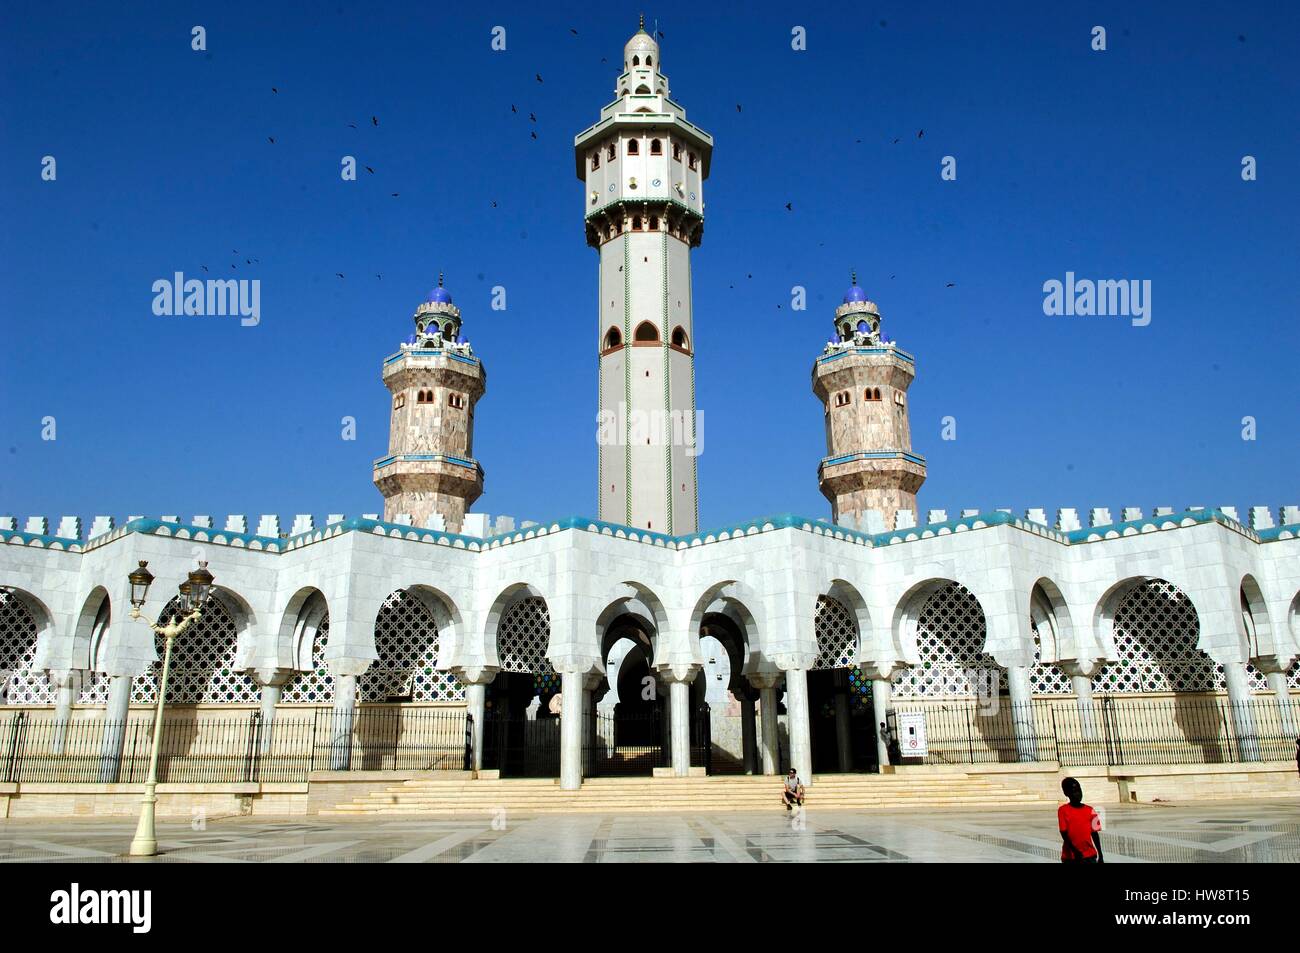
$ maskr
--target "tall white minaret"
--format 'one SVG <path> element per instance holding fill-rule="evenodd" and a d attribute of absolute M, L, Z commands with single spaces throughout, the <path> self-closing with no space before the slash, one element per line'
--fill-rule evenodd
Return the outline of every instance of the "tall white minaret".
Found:
<path fill-rule="evenodd" d="M 659 47 L 641 22 L 641 27 L 625 46 L 622 71 L 615 84 L 615 100 L 602 109 L 599 121 L 575 137 L 576 171 L 583 183 L 587 243 L 599 252 L 598 348 L 599 360 L 599 518 L 610 522 L 671 534 L 693 533 L 698 527 L 696 450 L 700 445 L 694 393 L 694 350 L 690 249 L 700 243 L 703 227 L 702 183 L 708 176 L 713 137 L 686 120 L 685 110 L 669 98 L 668 78 L 660 71 Z"/>

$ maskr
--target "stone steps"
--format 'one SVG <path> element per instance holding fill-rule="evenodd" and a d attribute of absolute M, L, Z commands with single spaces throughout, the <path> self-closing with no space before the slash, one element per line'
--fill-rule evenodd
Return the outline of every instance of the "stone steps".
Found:
<path fill-rule="evenodd" d="M 486 815 L 502 810 L 519 814 L 701 812 L 769 811 L 780 807 L 781 778 L 740 775 L 702 778 L 599 778 L 586 780 L 579 791 L 563 791 L 555 779 L 481 780 L 418 778 L 356 797 L 351 801 L 320 812 L 322 816 L 420 815 L 441 816 Z M 809 806 L 823 810 L 891 809 L 902 810 L 918 807 L 994 807 L 1047 803 L 1035 795 L 987 778 L 956 773 L 913 778 L 894 775 L 870 776 L 819 776 L 809 790 Z"/>

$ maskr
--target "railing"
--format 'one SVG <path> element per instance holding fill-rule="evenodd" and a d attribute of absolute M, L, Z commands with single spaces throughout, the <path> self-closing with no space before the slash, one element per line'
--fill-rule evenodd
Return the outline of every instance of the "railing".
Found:
<path fill-rule="evenodd" d="M 238 719 L 197 719 L 165 715 L 159 745 L 158 776 L 159 783 L 305 782 L 312 770 L 468 770 L 473 760 L 473 719 L 465 711 L 392 708 L 362 708 L 346 714 L 320 708 L 303 715 L 283 714 L 266 723 L 259 711 Z M 143 783 L 147 778 L 153 731 L 151 715 L 120 722 L 93 718 L 58 720 L 20 712 L 0 720 L 0 782 Z"/>
<path fill-rule="evenodd" d="M 891 713 L 891 730 L 897 731 L 897 715 L 906 712 L 924 712 L 928 752 L 925 764 L 967 764 L 1027 761 L 1055 761 L 1065 766 L 1155 765 L 1189 763 L 1203 764 L 1289 760 L 1295 757 L 1300 702 L 1262 698 L 1240 703 L 1211 698 L 1118 699 L 1098 696 L 1082 707 L 1076 699 L 1036 699 L 1028 704 L 982 704 L 974 700 L 924 705 L 899 703 Z"/>

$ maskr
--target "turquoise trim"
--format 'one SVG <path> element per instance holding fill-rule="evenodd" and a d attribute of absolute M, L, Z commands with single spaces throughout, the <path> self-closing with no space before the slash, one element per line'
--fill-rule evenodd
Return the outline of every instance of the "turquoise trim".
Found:
<path fill-rule="evenodd" d="M 875 354 L 894 355 L 909 363 L 915 364 L 914 356 L 900 348 L 876 347 L 852 347 L 840 351 L 834 354 L 817 358 L 816 364 L 820 365 L 828 363 L 850 354 Z"/>
<path fill-rule="evenodd" d="M 394 462 L 409 462 L 413 461 L 434 462 L 445 462 L 481 472 L 482 468 L 477 461 L 448 454 L 433 453 L 425 454 L 409 454 L 393 454 L 375 461 L 373 468 L 378 469 Z"/>
<path fill-rule="evenodd" d="M 834 457 L 824 458 L 819 465 L 819 469 L 857 460 L 880 459 L 895 459 L 900 458 L 919 465 L 924 466 L 926 461 L 923 456 L 907 451 L 863 451 L 844 454 Z"/>
<path fill-rule="evenodd" d="M 395 353 L 384 360 L 383 366 L 386 367 L 404 357 L 412 355 L 425 356 L 436 356 L 441 355 L 456 361 L 477 367 L 481 366 L 481 362 L 476 357 L 469 357 L 440 349 L 432 349 L 413 348 Z"/>
<path fill-rule="evenodd" d="M 426 542 L 438 542 L 478 551 L 500 542 L 520 541 L 539 532 L 549 535 L 566 530 L 582 530 L 658 543 L 676 549 L 704 543 L 711 537 L 745 535 L 754 530 L 800 529 L 841 537 L 875 547 L 981 528 L 1010 526 L 1029 532 L 1044 531 L 1066 546 L 1115 538 L 1130 529 L 1140 533 L 1145 526 L 1157 530 L 1171 523 L 1175 529 L 1190 519 L 1197 525 L 1217 523 L 1233 529 L 1246 528 L 1218 510 L 1202 509 L 1062 533 L 1004 512 L 982 513 L 949 521 L 872 534 L 791 513 L 778 514 L 684 535 L 675 536 L 590 518 L 573 516 L 482 538 L 365 518 L 353 518 L 292 536 L 270 537 L 145 518 L 130 521 L 107 534 L 86 541 L 0 529 L 0 543 L 27 545 L 38 543 L 48 548 L 57 543 L 67 551 L 80 553 L 87 543 L 111 540 L 131 532 L 220 544 L 240 543 L 242 547 L 277 553 L 345 533 L 383 531 L 384 535 Z M 1255 534 L 1261 543 L 1300 538 L 1300 522 L 1262 530 Z"/>

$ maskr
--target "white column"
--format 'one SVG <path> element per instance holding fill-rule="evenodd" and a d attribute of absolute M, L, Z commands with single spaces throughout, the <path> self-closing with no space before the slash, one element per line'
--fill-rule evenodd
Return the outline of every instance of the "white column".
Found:
<path fill-rule="evenodd" d="M 847 669 L 837 669 L 834 674 L 834 710 L 836 729 L 838 767 L 840 772 L 850 772 L 853 766 L 852 753 L 850 699 L 848 693 Z"/>
<path fill-rule="evenodd" d="M 1028 666 L 1008 666 L 1007 671 L 1011 708 L 1011 717 L 1017 752 L 1018 760 L 1022 762 L 1038 761 L 1031 686 Z"/>
<path fill-rule="evenodd" d="M 750 775 L 758 773 L 758 756 L 755 720 L 755 701 L 748 689 L 740 699 L 741 717 L 743 769 L 745 774 Z"/>
<path fill-rule="evenodd" d="M 776 775 L 779 771 L 779 724 L 777 690 L 781 677 L 779 672 L 767 672 L 749 676 L 749 682 L 759 693 L 760 736 L 759 741 L 759 752 L 761 756 L 761 770 L 763 775 Z"/>
<path fill-rule="evenodd" d="M 357 676 L 350 674 L 336 674 L 334 678 L 334 700 L 331 729 L 331 751 L 330 766 L 331 770 L 347 770 L 350 765 L 351 745 L 355 712 L 357 685 Z"/>
<path fill-rule="evenodd" d="M 54 755 L 63 755 L 72 706 L 81 687 L 82 673 L 76 670 L 61 670 L 47 672 L 49 680 L 56 688 L 56 703 L 51 750 Z"/>
<path fill-rule="evenodd" d="M 261 726 L 261 750 L 264 755 L 272 750 L 272 739 L 276 710 L 281 698 L 283 689 L 283 683 L 268 682 L 262 685 L 260 700 Z"/>
<path fill-rule="evenodd" d="M 793 668 L 785 671 L 786 694 L 791 764 L 804 784 L 810 787 L 812 782 L 810 724 L 807 682 L 807 671 L 800 668 Z"/>
<path fill-rule="evenodd" d="M 671 752 L 674 776 L 685 777 L 690 775 L 690 735 L 689 718 L 690 714 L 689 681 L 674 678 L 670 683 Z"/>
<path fill-rule="evenodd" d="M 1099 738 L 1095 718 L 1095 712 L 1092 695 L 1092 680 L 1090 676 L 1082 675 L 1071 675 L 1071 682 L 1076 697 L 1079 714 L 1081 734 L 1084 740 L 1094 741 Z"/>
<path fill-rule="evenodd" d="M 889 678 L 871 677 L 871 692 L 873 704 L 873 725 L 877 743 L 878 764 L 883 768 L 890 764 L 888 748 L 881 725 L 888 726 L 888 713 L 891 706 L 892 694 L 892 683 Z"/>
<path fill-rule="evenodd" d="M 480 682 L 473 682 L 466 685 L 466 693 L 467 713 L 471 720 L 472 749 L 472 770 L 477 773 L 482 767 L 484 724 L 486 709 L 486 697 L 487 685 Z"/>
<path fill-rule="evenodd" d="M 583 698 L 585 673 L 577 671 L 565 671 L 560 674 L 562 682 L 560 787 L 565 790 L 576 790 L 581 787 L 582 779 L 583 715 L 585 707 Z"/>
<path fill-rule="evenodd" d="M 106 723 L 101 754 L 100 782 L 105 783 L 113 783 L 118 782 L 125 735 L 125 728 L 129 710 L 132 677 L 128 675 L 115 675 L 110 678 L 109 692 L 104 717 Z"/>
<path fill-rule="evenodd" d="M 1275 697 L 1278 708 L 1279 725 L 1283 734 L 1291 738 L 1296 737 L 1297 731 L 1287 675 L 1285 671 L 1266 671 L 1266 678 L 1270 688 Z"/>
<path fill-rule="evenodd" d="M 1242 761 L 1259 761 L 1259 751 L 1258 738 L 1254 724 L 1251 696 L 1244 662 L 1224 662 L 1225 680 L 1228 696 L 1232 727 L 1237 743 L 1237 751 Z"/>

